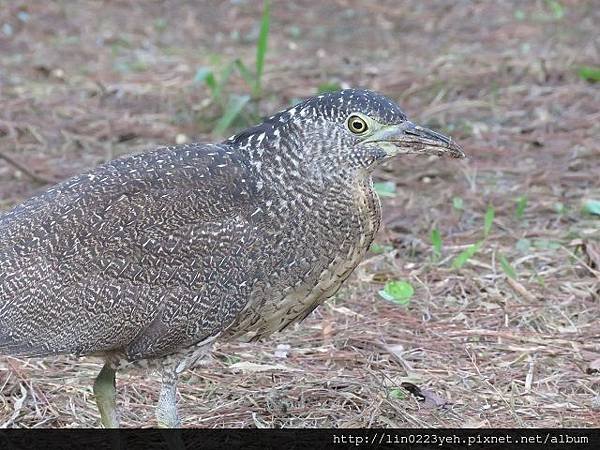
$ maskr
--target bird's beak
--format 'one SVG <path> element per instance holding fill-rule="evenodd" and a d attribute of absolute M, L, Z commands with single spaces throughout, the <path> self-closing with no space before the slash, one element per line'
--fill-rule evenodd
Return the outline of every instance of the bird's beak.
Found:
<path fill-rule="evenodd" d="M 384 127 L 374 133 L 362 142 L 367 143 L 375 143 L 386 151 L 391 156 L 395 156 L 399 154 L 419 154 L 445 156 L 445 155 L 456 158 L 465 158 L 466 156 L 461 147 L 450 138 L 432 130 L 416 125 L 408 121 L 399 124 Z"/>

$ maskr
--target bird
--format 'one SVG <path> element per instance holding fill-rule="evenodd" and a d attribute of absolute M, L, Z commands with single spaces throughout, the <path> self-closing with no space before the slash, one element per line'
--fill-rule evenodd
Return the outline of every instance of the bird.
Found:
<path fill-rule="evenodd" d="M 409 121 L 397 103 L 382 94 L 364 89 L 346 89 L 310 97 L 219 143 L 194 143 L 163 147 L 115 159 L 54 186 L 0 215 L 0 355 L 43 357 L 65 354 L 102 357 L 104 364 L 92 386 L 103 427 L 118 428 L 116 372 L 135 366 L 160 372 L 161 386 L 155 414 L 158 427 L 181 427 L 177 406 L 177 380 L 181 373 L 208 355 L 214 342 L 259 340 L 302 320 L 337 291 L 367 253 L 381 222 L 381 205 L 372 183 L 372 172 L 385 161 L 407 154 L 466 157 L 461 147 L 449 137 Z"/>

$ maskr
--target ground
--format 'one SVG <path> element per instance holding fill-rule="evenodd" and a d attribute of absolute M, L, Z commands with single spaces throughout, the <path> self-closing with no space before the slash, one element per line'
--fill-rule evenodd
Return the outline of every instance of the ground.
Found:
<path fill-rule="evenodd" d="M 376 173 L 376 182 L 384 182 L 384 224 L 372 251 L 338 295 L 294 328 L 257 344 L 220 344 L 209 361 L 182 376 L 179 407 L 185 427 L 426 427 L 583 427 L 600 426 L 600 216 L 586 212 L 586 203 L 600 198 L 600 85 L 580 76 L 580 66 L 599 66 L 599 9 L 596 1 L 560 0 L 523 2 L 300 0 L 274 3 L 259 113 L 267 115 L 327 85 L 368 87 L 394 97 L 414 121 L 449 133 L 463 145 L 470 158 L 466 162 L 402 157 Z M 203 141 L 223 138 L 211 132 L 217 110 L 206 88 L 193 80 L 199 70 L 239 58 L 252 68 L 261 10 L 259 1 L 147 1 L 32 2 L 0 0 L 0 208 L 5 209 L 58 181 L 120 155 L 187 140 Z M 93 358 L 1 359 L 0 364 L 0 427 L 94 427 L 100 423 L 90 388 L 102 362 Z M 130 371 L 117 379 L 124 427 L 151 427 L 160 382 L 156 375 Z M 416 292 L 404 306 L 384 299 L 377 293 L 393 280 L 410 282 Z M 452 265 L 458 254 L 479 240 L 484 243 L 460 269 Z M 248 93 L 244 80 L 236 73 L 224 88 L 227 93 Z M 442 243 L 439 256 L 431 242 L 431 230 L 438 229 Z M 486 238 L 483 215 L 496 213 Z"/>

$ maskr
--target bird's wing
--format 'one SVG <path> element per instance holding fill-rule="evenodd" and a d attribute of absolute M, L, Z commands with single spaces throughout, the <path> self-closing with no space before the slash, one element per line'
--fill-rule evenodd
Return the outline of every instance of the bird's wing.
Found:
<path fill-rule="evenodd" d="M 114 161 L 63 183 L 15 208 L 0 218 L 0 353 L 35 355 L 66 353 L 87 354 L 124 348 L 133 359 L 167 352 L 217 332 L 233 319 L 246 300 L 244 286 L 253 252 L 258 248 L 259 232 L 251 221 L 255 201 L 251 176 L 242 159 L 226 146 L 190 145 L 162 149 Z"/>

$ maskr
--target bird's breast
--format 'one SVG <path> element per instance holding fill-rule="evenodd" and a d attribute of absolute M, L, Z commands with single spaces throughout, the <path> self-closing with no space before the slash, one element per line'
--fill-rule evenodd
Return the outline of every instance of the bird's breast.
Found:
<path fill-rule="evenodd" d="M 284 225 L 281 233 L 274 237 L 274 244 L 265 254 L 269 275 L 256 289 L 244 312 L 239 315 L 240 319 L 230 328 L 229 334 L 252 340 L 266 336 L 304 318 L 322 302 L 334 295 L 364 257 L 378 229 L 380 222 L 380 207 L 378 198 L 368 179 L 327 193 L 303 206 L 303 210 L 282 218 Z"/>

